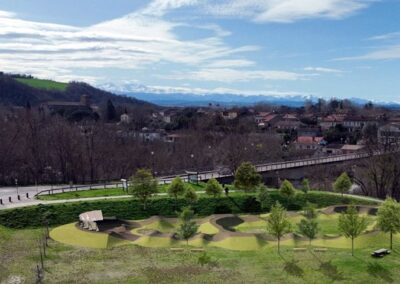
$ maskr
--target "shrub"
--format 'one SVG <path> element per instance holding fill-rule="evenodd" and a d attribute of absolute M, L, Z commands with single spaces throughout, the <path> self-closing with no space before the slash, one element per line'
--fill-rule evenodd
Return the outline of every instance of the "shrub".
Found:
<path fill-rule="evenodd" d="M 156 215 L 160 215 L 170 217 L 176 217 L 175 203 L 173 199 L 166 197 L 158 197 L 148 201 L 146 210 L 144 210 L 140 201 L 136 199 L 106 200 L 72 203 L 41 205 L 20 208 L 14 209 L 0 210 L 0 224 L 9 227 L 18 228 L 35 227 L 39 227 L 43 226 L 43 221 L 46 215 L 50 226 L 59 225 L 77 221 L 80 213 L 93 210 L 102 210 L 104 216 L 114 216 L 121 219 L 144 219 Z M 232 196 L 216 198 L 201 195 L 196 203 L 191 205 L 197 216 L 207 216 L 218 213 L 248 213 L 259 212 L 260 208 L 260 204 L 256 199 L 257 195 L 255 193 L 247 194 L 240 194 L 236 193 Z M 271 203 L 273 204 L 277 201 L 288 210 L 300 210 L 306 206 L 307 202 L 313 203 L 319 208 L 343 203 L 347 204 L 354 203 L 355 199 L 348 197 L 341 198 L 340 196 L 332 195 L 321 192 L 311 192 L 306 195 L 304 194 L 298 195 L 290 200 L 284 197 L 277 191 L 270 192 Z M 178 198 L 177 203 L 178 208 L 190 205 L 184 198 Z M 356 200 L 356 204 L 364 204 L 368 205 L 375 204 L 374 202 L 363 200 Z"/>

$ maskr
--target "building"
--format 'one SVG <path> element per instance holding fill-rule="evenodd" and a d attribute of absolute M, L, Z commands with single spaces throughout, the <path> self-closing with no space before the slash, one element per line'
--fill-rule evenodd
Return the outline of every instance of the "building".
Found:
<path fill-rule="evenodd" d="M 364 150 L 365 146 L 366 145 L 355 145 L 345 144 L 347 145 L 343 145 L 343 147 L 341 149 L 343 154 L 347 154 L 360 152 Z"/>
<path fill-rule="evenodd" d="M 400 142 L 400 122 L 392 122 L 378 128 L 378 142 L 385 145 L 399 144 Z"/>
<path fill-rule="evenodd" d="M 87 95 L 82 95 L 79 102 L 59 101 L 52 101 L 46 102 L 41 104 L 40 108 L 47 114 L 60 114 L 62 115 L 80 111 L 83 112 L 93 113 L 93 110 L 91 106 L 89 96 Z"/>
<path fill-rule="evenodd" d="M 145 127 L 139 132 L 135 135 L 144 142 L 152 142 L 154 141 L 163 140 L 166 135 L 166 134 L 165 130 L 159 129 L 161 130 L 151 130 Z"/>
<path fill-rule="evenodd" d="M 318 119 L 318 124 L 321 128 L 322 130 L 326 130 L 332 127 L 336 127 L 338 125 L 343 125 L 343 123 L 345 119 L 345 115 L 341 115 L 333 114 Z"/>
<path fill-rule="evenodd" d="M 299 136 L 298 137 L 294 143 L 293 143 L 296 150 L 318 150 L 322 148 L 323 137 L 300 136 Z"/>
<path fill-rule="evenodd" d="M 223 111 L 222 113 L 222 117 L 227 120 L 232 120 L 237 118 L 238 117 L 238 113 L 235 111 Z"/>
<path fill-rule="evenodd" d="M 131 118 L 127 113 L 123 113 L 120 117 L 120 122 L 124 124 L 128 124 L 131 123 L 132 119 Z"/>
<path fill-rule="evenodd" d="M 275 123 L 275 127 L 278 129 L 283 130 L 296 130 L 299 128 L 304 126 L 304 125 L 295 115 L 291 114 L 284 114 L 280 119 L 280 120 Z"/>
<path fill-rule="evenodd" d="M 274 127 L 277 122 L 281 119 L 281 116 L 276 114 L 268 113 L 261 113 L 256 116 L 255 119 L 256 122 L 258 127 L 261 128 L 267 129 L 268 128 Z"/>
<path fill-rule="evenodd" d="M 377 125 L 378 123 L 378 121 L 374 118 L 367 117 L 361 116 L 346 116 L 344 120 L 343 121 L 343 126 L 351 132 L 354 131 L 358 130 L 362 130 L 365 126 L 370 125 Z"/>

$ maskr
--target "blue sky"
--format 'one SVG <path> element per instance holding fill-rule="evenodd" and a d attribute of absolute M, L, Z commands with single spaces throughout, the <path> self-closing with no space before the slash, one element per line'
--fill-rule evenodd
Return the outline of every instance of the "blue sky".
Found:
<path fill-rule="evenodd" d="M 378 101 L 400 101 L 400 81 L 398 77 L 400 69 L 400 0 L 171 0 L 137 1 L 125 0 L 0 0 L 0 70 L 8 72 L 30 73 L 39 77 L 64 81 L 81 80 L 106 88 L 123 91 L 148 90 L 160 92 L 222 93 L 276 95 L 310 95 L 327 98 L 335 97 L 342 98 L 358 97 Z"/>

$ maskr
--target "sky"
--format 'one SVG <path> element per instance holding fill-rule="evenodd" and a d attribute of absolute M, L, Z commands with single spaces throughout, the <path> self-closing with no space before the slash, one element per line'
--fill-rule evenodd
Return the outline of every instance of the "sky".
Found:
<path fill-rule="evenodd" d="M 73 80 L 84 81 L 100 87 L 122 91 L 151 90 L 155 92 L 184 92 L 197 94 L 212 93 L 227 93 L 247 95 L 300 95 L 327 98 L 361 98 L 376 101 L 387 101 L 400 102 L 400 0 L 149 0 L 0 0 L 0 71 L 31 74 L 37 77 L 67 82 Z"/>

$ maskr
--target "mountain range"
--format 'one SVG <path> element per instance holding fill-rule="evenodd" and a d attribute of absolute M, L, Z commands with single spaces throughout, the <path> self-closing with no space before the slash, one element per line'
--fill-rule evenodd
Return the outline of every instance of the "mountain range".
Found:
<path fill-rule="evenodd" d="M 199 89 L 194 90 L 182 88 L 149 87 L 144 85 L 136 84 L 115 85 L 110 83 L 100 85 L 97 87 L 119 94 L 130 96 L 162 106 L 206 106 L 210 104 L 219 104 L 226 107 L 239 106 L 247 106 L 259 104 L 282 105 L 292 107 L 303 107 L 306 101 L 317 102 L 319 98 L 317 96 L 294 93 L 285 93 L 279 94 L 266 92 L 265 94 L 242 94 L 235 92 L 229 92 L 229 90 L 221 90 L 211 91 Z M 364 105 L 369 102 L 373 102 L 376 105 L 384 106 L 390 108 L 400 108 L 400 104 L 396 102 L 388 102 L 365 99 L 354 97 L 348 99 L 356 105 Z"/>

